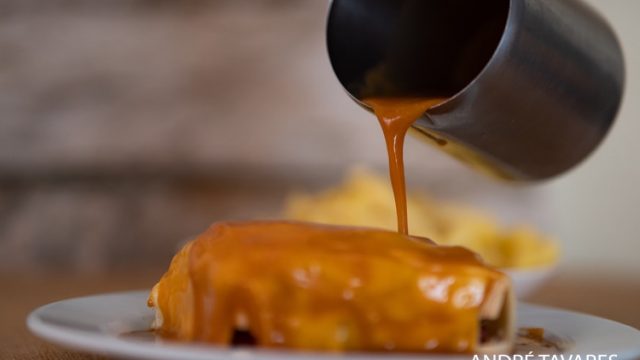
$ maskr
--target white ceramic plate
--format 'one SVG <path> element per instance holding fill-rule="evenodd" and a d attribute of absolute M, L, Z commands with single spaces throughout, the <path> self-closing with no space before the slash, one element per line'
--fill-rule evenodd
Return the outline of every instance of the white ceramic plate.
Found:
<path fill-rule="evenodd" d="M 466 357 L 411 355 L 357 354 L 339 355 L 245 349 L 225 349 L 201 345 L 179 344 L 163 341 L 151 336 L 125 336 L 131 332 L 148 330 L 154 313 L 146 307 L 147 290 L 136 292 L 116 293 L 65 300 L 44 306 L 31 313 L 27 320 L 30 330 L 38 336 L 51 342 L 67 347 L 94 353 L 126 358 L 168 360 L 223 360 L 231 359 L 254 360 L 325 360 L 346 359 L 350 360 L 379 359 L 415 359 L 430 360 L 443 359 L 452 360 Z M 585 356 L 590 354 L 607 355 L 617 355 L 617 360 L 640 358 L 640 331 L 615 322 L 587 315 L 532 305 L 520 304 L 517 313 L 519 327 L 542 327 L 547 332 L 570 342 L 564 353 Z"/>

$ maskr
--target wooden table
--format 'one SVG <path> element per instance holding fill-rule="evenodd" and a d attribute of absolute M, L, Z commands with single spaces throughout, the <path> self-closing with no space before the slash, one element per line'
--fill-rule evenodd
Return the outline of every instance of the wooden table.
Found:
<path fill-rule="evenodd" d="M 0 360 L 84 360 L 105 358 L 65 350 L 38 340 L 27 331 L 25 324 L 25 316 L 33 309 L 46 303 L 71 297 L 106 292 L 148 288 L 162 275 L 162 270 L 125 272 L 106 275 L 52 274 L 14 274 L 0 273 L 0 341 Z M 627 277 L 613 274 L 606 275 L 599 272 L 600 275 L 575 271 L 563 271 L 530 301 L 542 304 L 572 309 L 606 317 L 640 328 L 640 279 L 631 276 Z"/>
<path fill-rule="evenodd" d="M 0 273 L 0 329 L 0 360 L 74 360 L 105 359 L 102 357 L 78 353 L 73 351 L 68 351 L 41 341 L 30 334 L 25 325 L 26 316 L 31 310 L 47 303 L 72 297 L 94 294 L 105 292 L 150 288 L 153 284 L 162 274 L 162 270 L 143 272 L 125 272 L 114 274 L 104 275 L 52 274 L 12 274 Z"/>

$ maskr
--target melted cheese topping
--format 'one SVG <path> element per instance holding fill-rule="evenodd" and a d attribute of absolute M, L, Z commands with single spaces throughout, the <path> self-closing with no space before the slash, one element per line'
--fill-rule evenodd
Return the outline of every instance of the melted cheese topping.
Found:
<path fill-rule="evenodd" d="M 218 223 L 185 247 L 175 256 L 168 271 L 153 290 L 148 303 L 157 309 L 156 328 L 166 335 L 180 340 L 197 341 L 229 346 L 235 329 L 249 330 L 260 347 L 342 351 L 470 352 L 477 350 L 480 340 L 480 322 L 482 318 L 495 319 L 503 313 L 510 281 L 503 274 L 484 265 L 475 254 L 463 248 L 437 246 L 428 240 L 387 231 L 289 222 L 248 222 L 244 223 Z M 502 331 L 510 332 L 509 326 L 502 324 Z"/>

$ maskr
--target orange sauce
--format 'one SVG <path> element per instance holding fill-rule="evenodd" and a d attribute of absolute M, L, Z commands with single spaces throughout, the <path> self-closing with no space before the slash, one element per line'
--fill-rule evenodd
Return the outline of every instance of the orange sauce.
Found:
<path fill-rule="evenodd" d="M 248 330 L 255 338 L 258 347 L 344 351 L 404 351 L 469 352 L 474 350 L 479 338 L 478 320 L 483 303 L 508 282 L 501 273 L 486 267 L 474 253 L 461 247 L 438 247 L 428 240 L 381 230 L 287 222 L 266 222 L 252 221 L 241 223 L 218 223 L 185 247 L 174 259 L 168 271 L 154 289 L 150 298 L 150 305 L 162 309 L 162 332 L 171 338 L 225 345 L 231 345 L 234 329 Z"/>
<path fill-rule="evenodd" d="M 382 127 L 388 151 L 390 175 L 395 197 L 399 232 L 292 222 L 262 222 L 218 223 L 183 248 L 174 258 L 169 269 L 152 291 L 148 302 L 160 315 L 154 328 L 167 338 L 224 345 L 234 344 L 238 331 L 249 333 L 254 344 L 261 347 L 329 351 L 380 351 L 470 353 L 477 349 L 483 338 L 480 319 L 497 318 L 508 300 L 509 279 L 501 273 L 485 265 L 476 254 L 463 248 L 437 246 L 429 240 L 408 235 L 407 207 L 403 158 L 404 138 L 412 124 L 441 99 L 369 99 L 365 102 L 374 109 Z"/>
<path fill-rule="evenodd" d="M 405 176 L 403 155 L 404 143 L 407 132 L 415 121 L 421 117 L 430 108 L 444 101 L 442 98 L 370 98 L 363 101 L 373 109 L 379 121 L 382 128 L 386 144 L 389 161 L 389 170 L 396 206 L 398 232 L 409 235 L 406 193 Z"/>

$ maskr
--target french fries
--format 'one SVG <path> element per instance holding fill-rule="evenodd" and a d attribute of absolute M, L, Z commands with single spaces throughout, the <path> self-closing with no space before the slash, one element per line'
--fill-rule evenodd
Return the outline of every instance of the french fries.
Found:
<path fill-rule="evenodd" d="M 502 268 L 524 268 L 539 267 L 553 264 L 558 260 L 559 250 L 557 244 L 553 241 L 529 226 L 519 226 L 512 228 L 502 228 L 494 217 L 479 210 L 464 206 L 437 201 L 422 193 L 409 191 L 407 197 L 410 233 L 417 236 L 427 237 L 442 245 L 458 245 L 466 247 L 478 253 L 491 265 Z M 295 193 L 289 196 L 285 205 L 285 217 L 289 219 L 329 224 L 373 227 L 396 230 L 395 203 L 390 185 L 384 178 L 365 170 L 360 169 L 352 172 L 343 184 L 318 194 Z"/>

